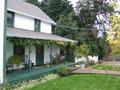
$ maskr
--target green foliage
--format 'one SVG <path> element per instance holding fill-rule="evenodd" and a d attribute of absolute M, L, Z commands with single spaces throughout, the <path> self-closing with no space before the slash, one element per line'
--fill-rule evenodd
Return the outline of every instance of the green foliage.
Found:
<path fill-rule="evenodd" d="M 38 0 L 26 0 L 26 2 L 36 5 L 38 5 Z"/>
<path fill-rule="evenodd" d="M 6 80 L 3 85 L 1 90 L 12 90 L 8 82 Z"/>
<path fill-rule="evenodd" d="M 81 26 L 84 27 L 89 28 L 93 28 L 95 24 L 97 24 L 101 26 L 104 26 L 102 25 L 106 23 L 109 22 L 105 20 L 107 19 L 108 21 L 108 15 L 113 13 L 114 12 L 114 8 L 112 4 L 110 3 L 112 2 L 108 2 L 105 0 L 82 0 L 84 1 L 79 0 L 79 2 L 77 4 L 77 12 L 79 19 L 78 17 L 79 23 L 80 28 Z M 100 20 L 100 15 L 101 15 L 106 19 L 104 20 L 105 19 Z"/>
<path fill-rule="evenodd" d="M 15 55 L 10 57 L 9 56 L 8 62 L 12 64 L 20 65 L 22 61 L 22 60 L 21 56 L 17 55 Z"/>
<path fill-rule="evenodd" d="M 112 54 L 116 55 L 120 55 L 120 15 L 114 15 L 116 16 L 112 16 L 110 17 L 111 25 L 111 26 L 107 34 L 108 34 L 107 41 L 108 39 L 112 52 Z"/>
<path fill-rule="evenodd" d="M 60 41 L 50 40 L 43 40 L 33 39 L 19 38 L 8 38 L 8 40 L 16 45 L 28 46 L 31 45 L 40 46 L 46 44 L 48 45 L 55 44 L 61 47 L 64 47 L 68 45 L 72 48 L 76 47 L 75 46 L 75 43 L 69 42 Z"/>
<path fill-rule="evenodd" d="M 63 27 L 57 27 L 57 25 L 54 29 L 54 33 L 60 36 L 68 38 L 75 40 L 77 40 L 78 36 L 78 30 L 76 29 L 72 29 L 64 27 L 64 26 L 78 28 L 77 25 L 77 21 L 72 17 L 74 17 L 74 13 L 70 12 L 72 13 L 65 14 L 67 15 L 62 14 L 59 19 L 58 18 L 57 24 L 62 26 L 63 24 Z"/>
<path fill-rule="evenodd" d="M 108 26 L 108 22 L 110 21 L 108 18 L 110 14 L 114 13 L 114 8 L 110 2 L 108 2 L 105 0 L 79 0 L 79 2 L 77 4 L 77 10 L 76 10 L 78 18 L 77 20 L 78 24 L 78 27 L 82 28 L 86 28 L 93 29 L 97 24 L 98 30 L 101 29 L 105 30 L 106 28 L 106 23 Z M 79 44 L 83 44 L 85 42 L 89 47 L 90 51 L 90 55 L 97 55 L 98 53 L 100 54 L 99 50 L 98 52 L 97 43 L 97 33 L 99 32 L 92 30 L 94 31 L 89 31 L 82 29 L 81 29 L 79 33 L 79 37 L 78 42 L 79 40 Z M 102 16 L 105 19 L 101 19 Z M 105 45 L 102 46 L 105 47 Z M 100 56 L 103 57 L 103 55 Z"/>
<path fill-rule="evenodd" d="M 67 0 L 44 0 L 40 3 L 39 7 L 49 16 L 56 22 L 58 21 L 61 15 L 67 15 L 69 13 L 74 12 L 74 10 L 72 6 L 73 5 L 69 3 L 71 2 Z"/>
<path fill-rule="evenodd" d="M 101 38 L 101 40 L 99 37 L 98 41 L 98 45 L 97 43 L 98 47 L 98 50 L 99 60 L 102 60 L 107 54 L 108 56 L 108 51 L 109 47 L 108 42 L 104 39 Z"/>
<path fill-rule="evenodd" d="M 61 76 L 66 76 L 70 74 L 70 68 L 64 65 L 62 65 L 57 71 L 57 73 Z"/>
<path fill-rule="evenodd" d="M 89 54 L 89 48 L 87 44 L 83 44 L 83 45 L 78 46 L 77 50 L 78 48 L 78 56 L 81 56 L 79 57 L 84 56 L 88 56 Z"/>

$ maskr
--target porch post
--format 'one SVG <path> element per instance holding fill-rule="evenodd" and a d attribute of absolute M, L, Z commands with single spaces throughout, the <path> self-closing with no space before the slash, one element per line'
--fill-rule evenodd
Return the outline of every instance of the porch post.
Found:
<path fill-rule="evenodd" d="M 31 59 L 30 61 L 31 56 L 30 58 L 31 52 L 31 45 L 29 45 L 29 64 L 28 62 L 29 66 L 29 71 L 31 71 Z"/>
<path fill-rule="evenodd" d="M 7 17 L 6 18 L 7 14 L 6 16 L 7 12 L 7 0 L 0 0 L 0 35 L 1 33 L 0 38 L 0 84 L 3 84 L 5 82 L 6 72 L 6 37 L 7 23 L 7 19 L 6 21 Z"/>
<path fill-rule="evenodd" d="M 67 59 L 66 55 L 67 57 L 66 53 L 66 49 L 65 47 L 64 54 L 64 64 L 66 64 L 66 57 Z"/>
<path fill-rule="evenodd" d="M 52 44 L 50 44 L 50 53 L 52 56 Z"/>

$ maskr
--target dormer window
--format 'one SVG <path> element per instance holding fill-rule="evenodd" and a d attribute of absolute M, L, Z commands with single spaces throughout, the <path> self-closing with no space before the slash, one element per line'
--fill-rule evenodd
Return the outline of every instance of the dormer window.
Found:
<path fill-rule="evenodd" d="M 7 26 L 10 27 L 14 27 L 14 19 L 15 13 L 10 11 L 8 11 L 7 14 Z"/>
<path fill-rule="evenodd" d="M 40 32 L 40 21 L 41 20 L 35 19 L 35 25 L 34 29 L 35 31 Z"/>

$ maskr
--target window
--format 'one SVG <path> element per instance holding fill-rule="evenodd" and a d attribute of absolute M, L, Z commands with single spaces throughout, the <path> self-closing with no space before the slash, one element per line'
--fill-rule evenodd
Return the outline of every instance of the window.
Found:
<path fill-rule="evenodd" d="M 34 30 L 40 32 L 40 20 L 36 19 L 35 20 L 35 26 Z"/>
<path fill-rule="evenodd" d="M 14 27 L 14 19 L 15 13 L 10 11 L 8 11 L 7 14 L 7 25 L 10 27 Z"/>

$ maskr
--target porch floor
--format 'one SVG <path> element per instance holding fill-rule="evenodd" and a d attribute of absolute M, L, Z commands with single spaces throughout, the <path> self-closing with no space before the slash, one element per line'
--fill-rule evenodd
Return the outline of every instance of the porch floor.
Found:
<path fill-rule="evenodd" d="M 33 79 L 41 76 L 49 73 L 55 72 L 55 70 L 56 70 L 63 64 L 59 64 L 57 65 L 53 65 L 49 67 L 43 66 L 38 67 L 34 67 L 30 70 L 32 71 L 24 70 L 18 70 L 7 74 L 7 80 L 10 82 L 18 81 L 26 79 L 25 80 Z M 64 65 L 71 66 L 75 64 L 76 63 L 68 63 Z"/>

